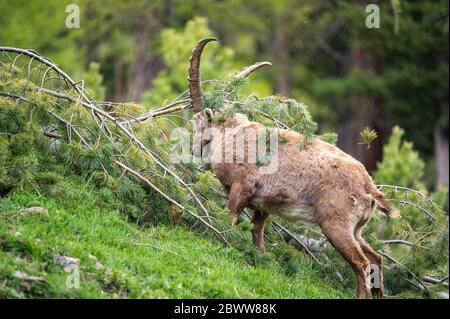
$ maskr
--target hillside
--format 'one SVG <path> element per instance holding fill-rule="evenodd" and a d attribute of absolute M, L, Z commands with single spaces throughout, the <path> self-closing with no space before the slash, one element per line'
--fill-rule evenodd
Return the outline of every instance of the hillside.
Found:
<path fill-rule="evenodd" d="M 282 265 L 260 260 L 256 266 L 249 265 L 243 254 L 233 249 L 200 237 L 184 226 L 173 226 L 162 223 L 149 226 L 139 226 L 124 219 L 118 211 L 105 202 L 98 193 L 75 179 L 61 182 L 51 187 L 52 196 L 41 196 L 27 192 L 19 192 L 0 198 L 0 298 L 48 297 L 55 298 L 135 298 L 140 297 L 151 298 L 353 298 L 353 291 L 330 285 L 314 268 L 308 258 L 300 256 L 297 260 L 300 270 L 292 276 Z M 56 255 L 79 258 L 80 285 L 78 289 L 67 287 L 66 281 L 71 272 L 65 272 Z M 20 214 L 21 209 L 37 206 L 47 209 L 47 214 L 33 213 L 28 215 Z"/>

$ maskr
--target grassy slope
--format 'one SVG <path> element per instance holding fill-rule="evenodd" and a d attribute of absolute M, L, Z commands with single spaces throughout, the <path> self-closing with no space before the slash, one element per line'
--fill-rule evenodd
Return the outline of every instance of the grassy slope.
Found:
<path fill-rule="evenodd" d="M 200 237 L 183 226 L 158 225 L 154 227 L 139 227 L 129 222 L 110 208 L 103 207 L 96 194 L 85 186 L 71 184 L 67 186 L 67 192 L 58 196 L 47 198 L 25 192 L 12 194 L 0 199 L 0 297 L 83 297 L 107 298 L 111 297 L 214 298 L 330 298 L 353 297 L 353 292 L 330 286 L 319 272 L 314 270 L 308 260 L 302 259 L 302 270 L 293 276 L 287 276 L 279 265 L 249 266 L 238 251 Z M 54 259 L 56 252 L 81 259 L 80 268 L 81 280 L 80 289 L 71 289 L 66 287 L 67 272 Z M 48 211 L 48 216 L 39 215 L 19 216 L 20 209 L 33 206 L 44 206 Z M 44 278 L 43 282 L 34 282 L 16 278 L 16 271 Z M 95 256 L 104 267 L 100 269 L 95 268 L 96 261 L 91 255 Z"/>

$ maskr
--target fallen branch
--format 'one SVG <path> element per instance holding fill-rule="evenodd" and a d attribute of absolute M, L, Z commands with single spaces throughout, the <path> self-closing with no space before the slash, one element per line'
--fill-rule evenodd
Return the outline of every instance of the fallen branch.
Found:
<path fill-rule="evenodd" d="M 430 218 L 434 221 L 437 221 L 437 219 L 431 212 L 424 208 L 419 205 L 407 200 L 404 200 L 390 199 L 390 201 L 397 202 L 404 205 L 409 205 L 414 207 L 418 209 L 424 213 Z"/>
<path fill-rule="evenodd" d="M 286 228 L 277 222 L 273 220 L 272 224 L 283 232 L 287 235 L 295 242 L 310 256 L 319 264 L 322 265 L 322 264 L 314 255 L 311 251 L 297 236 L 292 233 Z"/>
<path fill-rule="evenodd" d="M 312 252 L 323 253 L 326 249 L 326 242 L 323 240 L 318 240 L 305 236 L 299 234 L 295 234 L 295 235 L 301 243 L 302 242 L 304 246 L 308 247 L 308 249 Z M 296 241 L 293 243 L 297 243 Z"/>
<path fill-rule="evenodd" d="M 430 276 L 422 276 L 421 279 L 425 282 L 437 285 L 442 285 L 448 288 L 449 286 L 448 282 L 444 282 L 450 277 L 446 277 L 442 279 L 438 279 Z"/>
<path fill-rule="evenodd" d="M 207 215 L 209 219 L 210 217 L 208 212 L 196 195 L 192 190 L 182 179 L 159 160 L 155 157 L 151 151 L 133 134 L 120 122 L 115 118 L 107 112 L 98 108 L 90 103 L 80 101 L 79 103 L 83 106 L 91 110 L 96 114 L 100 115 L 107 119 L 116 125 L 139 149 L 145 153 L 161 168 L 166 172 L 172 176 L 185 187 L 194 199 L 200 208 Z M 40 92 L 46 93 L 59 98 L 68 100 L 74 103 L 77 103 L 76 99 L 67 95 L 47 89 L 43 88 L 38 88 L 39 93 Z"/>
<path fill-rule="evenodd" d="M 219 231 L 213 226 L 204 220 L 202 217 L 187 209 L 185 207 L 174 200 L 167 195 L 157 187 L 141 174 L 121 162 L 116 160 L 115 164 L 125 171 L 134 175 L 169 202 L 182 210 L 187 212 L 201 222 L 207 227 L 214 232 L 217 237 L 224 242 L 229 245 L 230 244 L 220 231 Z M 73 125 L 67 121 L 55 114 L 55 113 L 51 112 L 51 114 L 68 126 L 71 126 L 71 128 L 80 139 L 84 146 L 91 148 L 90 146 L 83 138 Z"/>
<path fill-rule="evenodd" d="M 138 178 L 150 187 L 168 201 L 176 206 L 182 210 L 187 212 L 198 220 L 214 232 L 219 239 L 230 245 L 230 244 L 220 231 L 203 219 L 202 217 L 187 209 L 182 205 L 177 202 L 168 196 L 147 179 L 142 175 L 119 161 L 114 162 L 120 167 Z"/>
<path fill-rule="evenodd" d="M 115 161 L 116 164 L 125 171 L 131 173 L 142 181 L 150 187 L 165 199 L 176 206 L 185 211 L 197 219 L 202 223 L 208 228 L 213 231 L 216 236 L 221 240 L 227 244 L 231 245 L 228 241 L 222 234 L 222 233 L 213 226 L 207 222 L 200 216 L 189 210 L 168 196 L 142 175 L 119 161 Z M 71 129 L 77 135 L 84 147 L 92 149 L 90 145 L 83 137 L 74 126 L 74 125 L 59 116 L 53 112 L 48 112 Z M 44 92 L 61 98 L 68 99 L 72 102 L 72 98 L 59 93 L 50 91 L 45 89 Z M 44 131 L 44 135 L 53 138 L 60 138 L 61 135 Z M 32 104 L 32 102 L 19 96 L 11 96 L 17 99 L 22 99 Z M 80 103 L 88 104 L 84 102 Z"/>
<path fill-rule="evenodd" d="M 0 46 L 0 51 L 5 52 L 9 52 L 16 53 L 21 55 L 25 55 L 32 58 L 29 64 L 34 60 L 36 60 L 47 66 L 61 76 L 79 93 L 80 97 L 84 99 L 86 103 L 91 101 L 84 93 L 84 89 L 80 89 L 79 85 L 73 80 L 61 69 L 58 66 L 48 59 L 40 55 L 34 51 L 30 50 L 23 49 L 11 47 L 4 47 Z M 47 69 L 41 82 L 45 79 L 45 74 L 46 76 L 48 72 Z M 16 60 L 13 63 L 14 66 Z M 30 70 L 30 64 L 28 69 Z"/>
<path fill-rule="evenodd" d="M 157 110 L 154 110 L 144 113 L 137 117 L 133 118 L 132 119 L 123 121 L 123 123 L 139 123 L 143 122 L 148 119 L 160 116 L 177 112 L 185 110 L 190 108 L 190 101 L 186 99 L 180 101 L 174 102 L 168 105 L 167 106 Z"/>
<path fill-rule="evenodd" d="M 433 201 L 431 197 L 420 191 L 405 187 L 400 186 L 383 184 L 379 184 L 375 186 L 380 190 L 382 190 L 382 188 L 387 188 L 392 189 L 397 192 L 397 191 L 402 190 L 406 192 L 409 192 L 417 194 L 424 198 L 427 201 L 436 209 L 442 211 L 442 209 Z"/>
<path fill-rule="evenodd" d="M 423 289 L 419 288 L 422 290 L 424 290 L 428 291 L 428 289 L 422 280 L 408 268 L 404 265 L 398 261 L 393 257 L 382 251 L 379 251 L 380 254 L 392 262 L 406 270 L 406 272 L 410 275 L 418 282 L 420 288 L 421 286 Z M 407 281 L 411 283 L 412 283 L 407 277 L 406 279 Z"/>

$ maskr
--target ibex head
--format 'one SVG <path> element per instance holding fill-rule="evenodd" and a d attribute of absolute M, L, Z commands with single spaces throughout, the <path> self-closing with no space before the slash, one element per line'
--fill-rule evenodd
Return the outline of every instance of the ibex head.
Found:
<path fill-rule="evenodd" d="M 209 138 L 205 138 L 204 130 L 210 127 L 212 119 L 221 111 L 219 110 L 212 110 L 204 107 L 203 102 L 203 93 L 200 72 L 200 65 L 201 57 L 204 47 L 210 42 L 218 40 L 214 38 L 206 38 L 199 41 L 195 48 L 193 49 L 192 54 L 189 60 L 190 62 L 188 73 L 189 87 L 189 93 L 191 101 L 192 109 L 196 113 L 193 119 L 194 125 L 194 148 L 202 148 L 209 142 Z M 243 79 L 249 76 L 251 73 L 260 68 L 267 65 L 273 65 L 269 62 L 258 62 L 236 73 L 234 77 L 237 79 Z"/>
<path fill-rule="evenodd" d="M 203 50 L 207 43 L 218 40 L 214 38 L 206 38 L 199 41 L 195 48 L 193 49 L 192 54 L 189 60 L 190 62 L 188 73 L 189 87 L 189 93 L 191 100 L 192 107 L 195 113 L 201 112 L 204 110 L 203 101 L 203 93 L 200 74 L 200 63 L 201 57 Z M 269 62 L 259 62 L 245 68 L 239 72 L 235 74 L 235 79 L 242 79 L 248 76 L 253 72 L 258 69 L 266 65 L 273 65 Z"/>

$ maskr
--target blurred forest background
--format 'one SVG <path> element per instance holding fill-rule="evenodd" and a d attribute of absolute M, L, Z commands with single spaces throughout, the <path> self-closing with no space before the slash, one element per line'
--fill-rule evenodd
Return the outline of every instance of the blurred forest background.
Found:
<path fill-rule="evenodd" d="M 121 0 L 81 1 L 1 1 L 0 2 L 0 45 L 33 49 L 56 62 L 75 79 L 85 79 L 87 87 L 101 75 L 104 84 L 96 93 L 96 98 L 114 101 L 140 101 L 152 109 L 172 100 L 187 87 L 186 70 L 191 48 L 201 37 L 214 36 L 220 40 L 220 45 L 213 45 L 205 53 L 203 68 L 203 79 L 224 79 L 242 66 L 263 60 L 272 61 L 273 67 L 257 73 L 249 90 L 259 96 L 278 94 L 292 97 L 307 104 L 322 132 L 331 130 L 339 133 L 338 146 L 363 162 L 371 172 L 383 158 L 382 145 L 386 144 L 393 127 L 398 125 L 405 130 L 405 139 L 412 142 L 426 165 L 418 177 L 430 188 L 436 190 L 448 184 L 448 117 L 449 88 L 448 45 L 448 1 L 372 0 L 335 1 L 331 0 L 264 0 L 256 1 L 182 0 L 125 1 Z M 377 3 L 380 8 L 380 28 L 368 29 L 365 25 L 367 14 L 365 8 L 368 3 Z M 76 3 L 80 9 L 80 28 L 68 29 L 65 24 L 67 16 L 66 5 Z M 369 149 L 358 143 L 360 131 L 367 126 L 378 131 L 378 137 Z"/>

